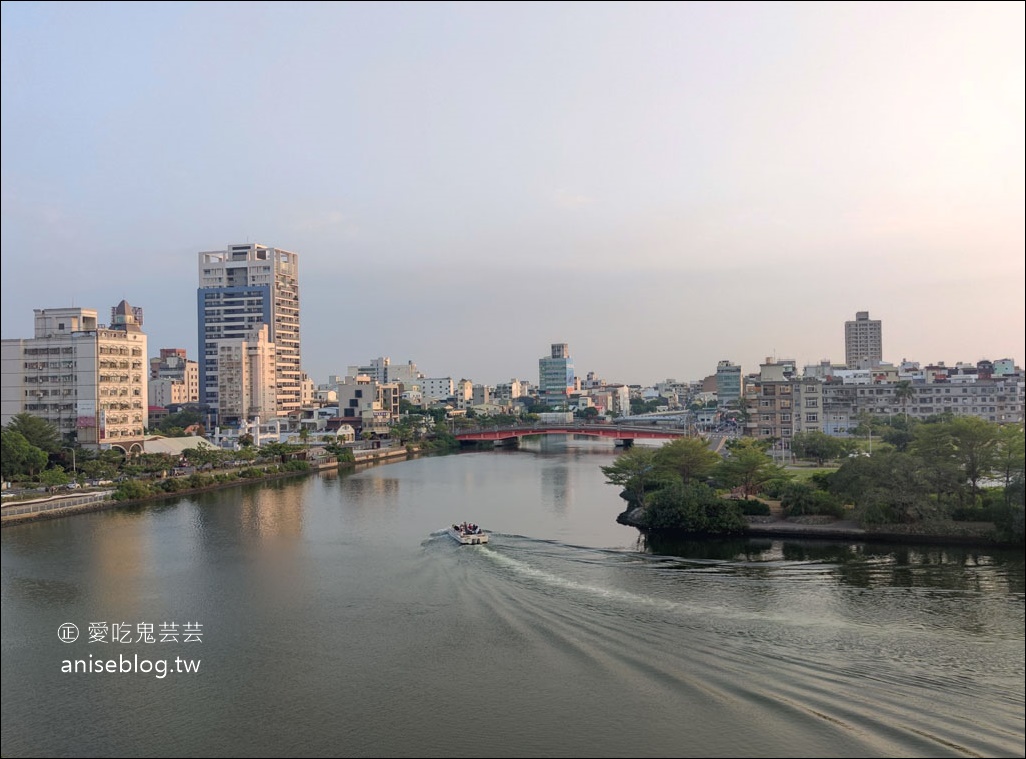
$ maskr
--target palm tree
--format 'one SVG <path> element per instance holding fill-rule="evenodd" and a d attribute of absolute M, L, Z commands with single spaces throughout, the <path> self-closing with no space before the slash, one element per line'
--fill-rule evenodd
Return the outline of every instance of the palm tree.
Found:
<path fill-rule="evenodd" d="M 896 383 L 894 390 L 894 398 L 901 403 L 904 413 L 906 424 L 908 419 L 907 403 L 915 397 L 915 391 L 910 380 L 901 380 Z"/>

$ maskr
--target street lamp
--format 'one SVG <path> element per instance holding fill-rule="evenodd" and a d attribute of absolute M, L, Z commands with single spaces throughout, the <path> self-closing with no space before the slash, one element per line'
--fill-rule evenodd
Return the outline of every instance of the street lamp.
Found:
<path fill-rule="evenodd" d="M 77 479 L 77 475 L 76 454 L 74 447 L 62 447 L 62 450 L 70 450 L 72 453 L 73 467 L 73 471 Z"/>

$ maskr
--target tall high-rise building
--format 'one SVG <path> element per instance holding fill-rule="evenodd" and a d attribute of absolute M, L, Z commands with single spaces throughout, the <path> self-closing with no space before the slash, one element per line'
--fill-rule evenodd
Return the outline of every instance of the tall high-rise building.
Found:
<path fill-rule="evenodd" d="M 302 395 L 298 259 L 296 253 L 256 244 L 229 245 L 226 251 L 199 252 L 198 322 L 200 390 L 200 401 L 218 410 L 222 388 L 220 360 L 239 353 L 221 352 L 221 345 L 228 342 L 236 348 L 240 339 L 248 344 L 273 345 L 275 372 L 275 408 L 267 411 L 280 416 L 300 409 Z M 259 337 L 261 326 L 267 326 L 267 337 Z"/>
<path fill-rule="evenodd" d="M 573 361 L 567 344 L 551 344 L 550 355 L 539 359 L 539 394 L 543 396 L 547 395 L 551 396 L 556 395 L 566 397 L 575 390 L 576 380 Z"/>
<path fill-rule="evenodd" d="M 3 339 L 2 348 L 2 424 L 7 424 L 14 415 L 25 412 L 44 419 L 56 427 L 65 441 L 98 450 L 116 447 L 130 454 L 142 452 L 147 415 L 146 337 L 136 320 L 136 311 L 124 301 L 113 309 L 111 326 L 98 324 L 96 309 L 68 308 L 35 309 L 34 337 L 27 339 Z"/>
<path fill-rule="evenodd" d="M 880 320 L 870 320 L 868 311 L 861 311 L 856 313 L 856 318 L 845 322 L 845 354 L 846 366 L 850 369 L 866 369 L 879 365 L 882 361 L 882 328 Z"/>

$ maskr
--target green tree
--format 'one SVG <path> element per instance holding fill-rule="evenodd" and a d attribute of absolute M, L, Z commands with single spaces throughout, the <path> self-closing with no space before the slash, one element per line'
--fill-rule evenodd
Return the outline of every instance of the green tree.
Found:
<path fill-rule="evenodd" d="M 58 466 L 40 472 L 39 477 L 40 483 L 50 488 L 54 488 L 68 484 L 72 478 L 66 473 L 62 467 Z"/>
<path fill-rule="evenodd" d="M 48 454 L 55 454 L 61 449 L 61 439 L 59 431 L 55 426 L 43 419 L 27 413 L 20 413 L 13 416 L 6 429 L 18 432 L 32 445 L 44 451 Z"/>
<path fill-rule="evenodd" d="M 909 402 L 915 398 L 915 391 L 910 380 L 900 380 L 895 384 L 894 393 L 895 400 L 900 403 L 904 412 L 905 421 L 907 422 L 908 418 L 908 414 L 907 407 Z"/>
<path fill-rule="evenodd" d="M 960 416 L 951 421 L 949 425 L 954 445 L 954 456 L 970 486 L 970 494 L 975 504 L 979 489 L 979 481 L 986 478 L 994 473 L 998 464 L 998 429 L 996 424 L 972 416 Z"/>
<path fill-rule="evenodd" d="M 705 439 L 681 437 L 665 444 L 656 450 L 654 461 L 659 470 L 674 473 L 685 483 L 702 479 L 712 472 L 720 460 L 720 456 L 709 448 Z"/>
<path fill-rule="evenodd" d="M 916 420 L 907 418 L 903 420 L 896 419 L 885 427 L 882 432 L 883 441 L 901 452 L 908 451 L 915 440 L 915 426 L 917 426 Z"/>
<path fill-rule="evenodd" d="M 8 480 L 13 479 L 21 475 L 32 475 L 44 468 L 47 462 L 47 453 L 39 448 L 30 444 L 24 436 L 16 430 L 4 427 L 0 431 L 0 467 L 3 479 Z"/>
<path fill-rule="evenodd" d="M 716 477 L 727 486 L 739 488 L 746 498 L 758 494 L 765 482 L 784 475 L 783 469 L 773 463 L 772 459 L 768 456 L 757 441 L 743 438 L 738 444 L 731 447 L 729 454 L 717 467 Z"/>
<path fill-rule="evenodd" d="M 297 447 L 290 444 L 277 442 L 272 442 L 261 446 L 260 451 L 262 456 L 276 459 L 284 463 L 297 451 Z"/>
<path fill-rule="evenodd" d="M 913 437 L 913 441 L 909 449 L 919 463 L 925 479 L 939 503 L 943 502 L 945 497 L 957 493 L 961 486 L 962 478 L 955 455 L 955 443 L 948 422 L 926 422 L 916 427 Z"/>
<path fill-rule="evenodd" d="M 650 494 L 642 519 L 644 527 L 660 529 L 678 529 L 693 532 L 722 534 L 743 532 L 748 525 L 738 504 L 718 498 L 710 487 L 701 483 L 686 483 L 674 479 Z"/>
<path fill-rule="evenodd" d="M 1026 450 L 1026 438 L 1022 424 L 1009 424 L 1001 427 L 999 431 L 999 441 L 995 467 L 1000 473 L 1004 482 L 1006 504 L 1011 503 L 1012 499 L 1013 484 L 1017 482 L 1021 485 L 1024 478 L 1024 462 Z"/>
<path fill-rule="evenodd" d="M 622 454 L 610 465 L 600 467 L 606 478 L 606 482 L 623 488 L 621 495 L 629 504 L 636 506 L 643 505 L 646 490 L 657 481 L 655 456 L 656 448 L 632 447 Z"/>
<path fill-rule="evenodd" d="M 161 433 L 168 436 L 179 437 L 186 436 L 185 429 L 201 422 L 203 418 L 201 413 L 192 409 L 183 409 L 180 411 L 168 415 L 159 421 L 156 427 Z"/>
<path fill-rule="evenodd" d="M 813 431 L 796 433 L 791 439 L 791 451 L 798 459 L 814 459 L 821 467 L 826 461 L 838 458 L 844 450 L 844 445 L 840 439 L 817 430 Z"/>

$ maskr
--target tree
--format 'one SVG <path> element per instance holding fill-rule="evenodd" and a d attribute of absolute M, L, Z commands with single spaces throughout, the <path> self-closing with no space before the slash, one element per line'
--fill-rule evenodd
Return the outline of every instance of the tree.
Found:
<path fill-rule="evenodd" d="M 974 503 L 978 494 L 978 482 L 994 473 L 998 460 L 998 429 L 995 424 L 976 417 L 961 416 L 956 418 L 949 424 L 954 445 L 954 456 L 970 485 L 970 493 Z"/>
<path fill-rule="evenodd" d="M 685 438 L 681 437 L 667 443 L 657 450 L 653 461 L 660 470 L 671 472 L 679 476 L 685 484 L 706 477 L 720 461 L 720 456 L 709 448 L 705 440 L 698 438 Z"/>
<path fill-rule="evenodd" d="M 894 398 L 901 403 L 904 413 L 904 417 L 907 423 L 908 417 L 907 405 L 915 396 L 915 391 L 910 380 L 901 380 L 896 383 L 894 390 Z"/>
<path fill-rule="evenodd" d="M 601 467 L 608 484 L 618 485 L 624 489 L 621 495 L 630 505 L 639 506 L 644 504 L 645 490 L 656 480 L 655 448 L 632 447 L 618 457 L 613 464 Z"/>
<path fill-rule="evenodd" d="M 46 420 L 27 413 L 20 413 L 13 416 L 6 429 L 18 432 L 27 440 L 29 444 L 39 448 L 49 454 L 57 453 L 61 447 L 61 438 L 58 429 Z"/>
<path fill-rule="evenodd" d="M 58 487 L 67 484 L 71 481 L 71 477 L 67 475 L 62 467 L 58 466 L 40 472 L 39 479 L 41 483 L 49 488 Z"/>
<path fill-rule="evenodd" d="M 914 427 L 917 424 L 915 419 L 910 420 L 906 418 L 904 421 L 897 419 L 886 427 L 883 432 L 883 441 L 891 445 L 897 450 L 901 452 L 907 451 L 915 440 Z"/>
<path fill-rule="evenodd" d="M 282 462 L 284 462 L 294 454 L 297 449 L 295 446 L 286 443 L 272 442 L 260 447 L 260 451 L 262 455 L 274 458 Z"/>
<path fill-rule="evenodd" d="M 1024 477 L 1024 462 L 1026 450 L 1026 438 L 1022 424 L 1002 426 L 999 431 L 999 441 L 996 468 L 1001 474 L 1005 484 L 1005 498 L 1006 504 L 1011 503 L 1012 498 L 1013 484 L 1017 482 L 1021 485 Z"/>
<path fill-rule="evenodd" d="M 0 468 L 4 480 L 9 480 L 24 474 L 32 475 L 44 468 L 47 462 L 47 455 L 45 451 L 30 444 L 19 431 L 4 427 L 0 432 Z"/>
<path fill-rule="evenodd" d="M 841 454 L 844 447 L 842 441 L 818 430 L 796 433 L 791 439 L 791 451 L 798 459 L 814 459 L 820 467 L 828 460 L 837 459 Z"/>
<path fill-rule="evenodd" d="M 711 488 L 701 483 L 687 483 L 677 480 L 664 485 L 650 495 L 642 520 L 645 527 L 679 529 L 691 532 L 716 533 L 740 533 L 746 529 L 747 523 L 738 504 L 717 497 Z"/>
<path fill-rule="evenodd" d="M 954 442 L 948 423 L 938 422 L 926 422 L 915 428 L 912 444 L 909 449 L 916 459 L 931 490 L 935 495 L 938 502 L 943 502 L 944 496 L 957 492 L 961 484 L 961 474 L 955 457 Z"/>
<path fill-rule="evenodd" d="M 773 463 L 771 458 L 766 454 L 757 441 L 745 439 L 732 446 L 729 455 L 717 466 L 716 475 L 726 486 L 738 487 L 746 498 L 757 494 L 766 482 L 784 474 L 783 469 Z"/>
<path fill-rule="evenodd" d="M 186 435 L 185 429 L 201 422 L 203 418 L 201 412 L 191 409 L 182 409 L 182 410 L 164 417 L 157 425 L 157 429 L 169 436 L 181 437 Z"/>

